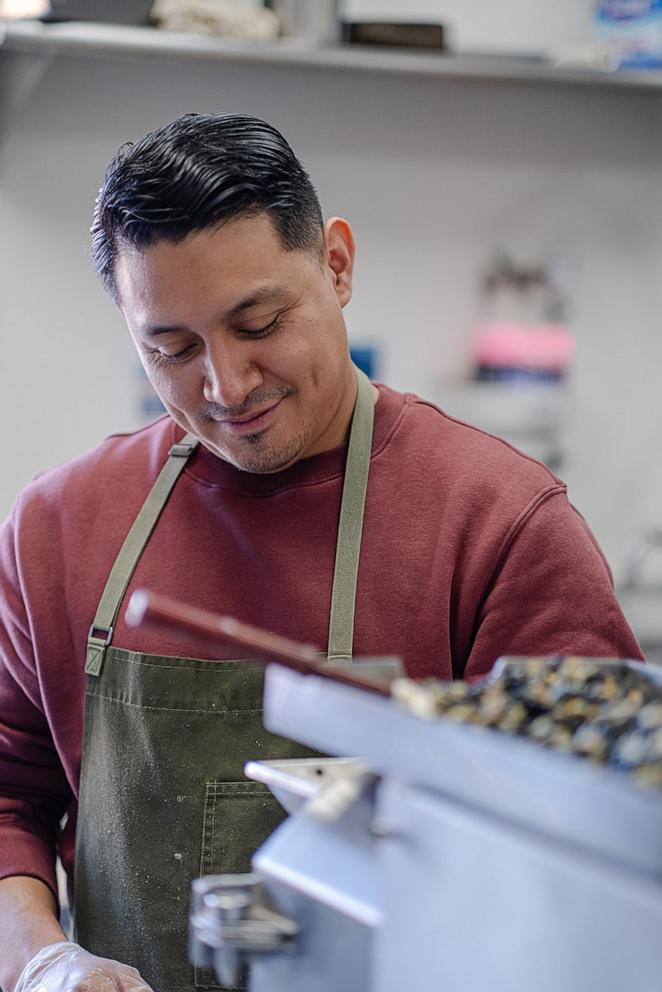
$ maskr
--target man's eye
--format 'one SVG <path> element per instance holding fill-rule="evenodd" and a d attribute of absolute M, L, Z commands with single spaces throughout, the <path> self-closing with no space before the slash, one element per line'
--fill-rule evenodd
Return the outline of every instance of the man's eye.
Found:
<path fill-rule="evenodd" d="M 195 345 L 190 345 L 180 351 L 173 353 L 166 352 L 159 349 L 150 350 L 150 356 L 158 361 L 166 363 L 175 363 L 184 360 L 189 356 Z"/>
<path fill-rule="evenodd" d="M 281 321 L 282 313 L 276 316 L 270 323 L 260 328 L 245 328 L 240 330 L 239 333 L 252 339 L 257 339 L 265 337 L 276 329 Z"/>

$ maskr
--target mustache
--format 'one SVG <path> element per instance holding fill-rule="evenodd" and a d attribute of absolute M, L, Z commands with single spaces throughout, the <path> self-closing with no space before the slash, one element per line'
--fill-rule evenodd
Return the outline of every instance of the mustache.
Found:
<path fill-rule="evenodd" d="M 295 391 L 292 387 L 283 384 L 267 389 L 255 389 L 239 407 L 228 407 L 214 403 L 207 404 L 201 411 L 202 418 L 211 421 L 219 421 L 244 416 L 252 410 L 271 405 L 284 398 L 293 395 Z"/>

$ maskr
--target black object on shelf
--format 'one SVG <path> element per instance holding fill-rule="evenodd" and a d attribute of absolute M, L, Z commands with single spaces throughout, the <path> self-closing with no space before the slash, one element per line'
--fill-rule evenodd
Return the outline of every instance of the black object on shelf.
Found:
<path fill-rule="evenodd" d="M 86 0 L 50 0 L 50 11 L 40 19 L 44 22 L 56 22 L 81 21 L 111 23 L 127 25 L 150 25 L 150 11 L 153 5 L 153 0 Z"/>
<path fill-rule="evenodd" d="M 345 43 L 389 47 L 400 47 L 424 49 L 446 50 L 444 25 L 438 23 L 408 22 L 342 21 L 341 39 Z"/>

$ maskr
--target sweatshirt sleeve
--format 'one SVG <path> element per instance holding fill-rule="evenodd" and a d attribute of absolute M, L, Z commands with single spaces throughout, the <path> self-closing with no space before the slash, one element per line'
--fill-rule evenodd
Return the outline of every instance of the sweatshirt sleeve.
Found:
<path fill-rule="evenodd" d="M 0 532 L 0 878 L 24 874 L 42 880 L 56 893 L 55 866 L 55 848 L 60 822 L 72 796 L 53 742 L 45 712 L 33 650 L 28 610 L 24 601 L 20 573 L 16 558 L 14 525 L 10 518 Z"/>
<path fill-rule="evenodd" d="M 479 609 L 475 637 L 463 677 L 469 679 L 480 677 L 489 671 L 497 658 L 503 655 L 537 656 L 567 654 L 594 657 L 642 659 L 641 650 L 621 611 L 614 592 L 610 570 L 586 522 L 568 501 L 564 487 L 558 486 L 539 494 L 514 523 L 505 539 Z"/>

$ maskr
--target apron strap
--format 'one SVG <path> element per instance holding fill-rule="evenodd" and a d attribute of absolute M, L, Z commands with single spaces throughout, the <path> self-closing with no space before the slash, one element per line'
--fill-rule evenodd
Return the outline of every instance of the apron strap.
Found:
<path fill-rule="evenodd" d="M 372 447 L 374 416 L 374 399 L 373 388 L 367 376 L 360 369 L 355 369 L 358 388 L 349 441 L 341 504 L 331 604 L 327 659 L 334 662 L 348 662 L 352 659 L 356 593 L 365 503 Z"/>
<path fill-rule="evenodd" d="M 91 627 L 88 634 L 85 671 L 88 675 L 99 676 L 102 670 L 106 651 L 112 640 L 113 629 L 122 600 L 142 552 L 177 480 L 200 441 L 188 433 L 181 441 L 170 448 L 169 456 L 131 527 L 118 554 L 105 586 Z"/>

